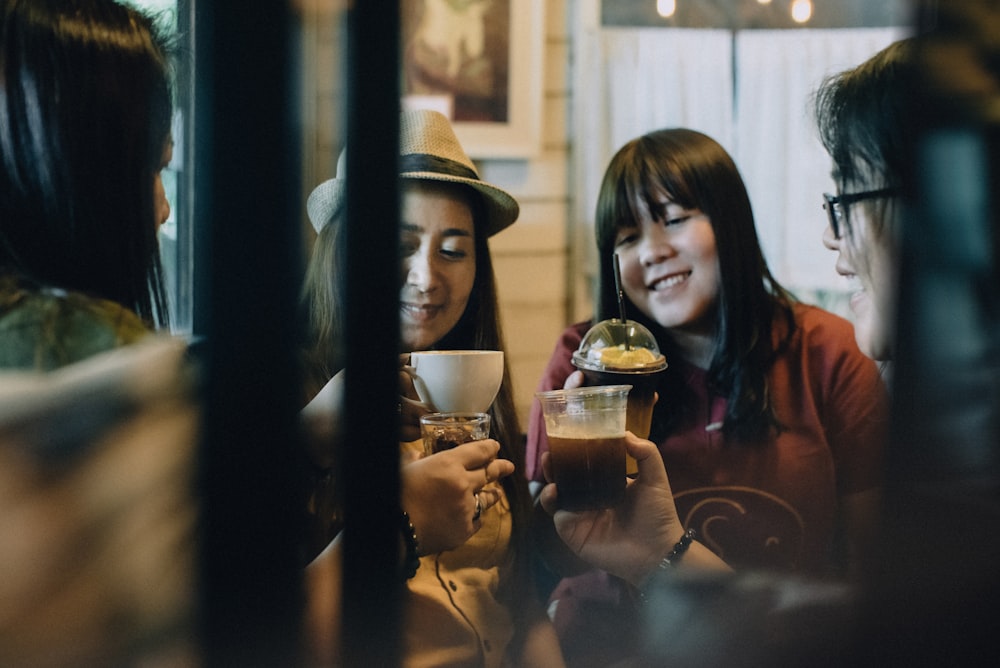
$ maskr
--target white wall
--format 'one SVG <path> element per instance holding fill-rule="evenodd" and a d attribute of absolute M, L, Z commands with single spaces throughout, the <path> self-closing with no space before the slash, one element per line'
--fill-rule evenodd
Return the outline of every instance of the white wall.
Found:
<path fill-rule="evenodd" d="M 568 0 L 546 0 L 543 96 L 542 150 L 536 158 L 525 160 L 482 160 L 478 164 L 483 178 L 509 190 L 522 206 L 519 222 L 490 240 L 499 288 L 501 313 L 518 411 L 524 429 L 535 388 L 559 335 L 567 323 L 569 303 L 568 235 L 567 228 L 570 206 L 568 165 L 570 148 L 568 131 L 570 39 L 567 12 Z"/>

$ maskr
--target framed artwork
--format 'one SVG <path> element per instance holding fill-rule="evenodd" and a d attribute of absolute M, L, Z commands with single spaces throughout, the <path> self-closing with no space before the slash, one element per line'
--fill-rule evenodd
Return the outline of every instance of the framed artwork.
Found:
<path fill-rule="evenodd" d="M 471 158 L 526 158 L 537 154 L 540 148 L 545 3 L 534 0 L 415 0 L 402 3 L 403 108 L 431 108 L 441 111 L 451 120 L 461 143 Z"/>

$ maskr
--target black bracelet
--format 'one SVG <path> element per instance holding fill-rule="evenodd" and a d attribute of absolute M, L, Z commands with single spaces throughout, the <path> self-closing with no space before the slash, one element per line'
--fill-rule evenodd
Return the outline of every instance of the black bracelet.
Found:
<path fill-rule="evenodd" d="M 674 565 L 674 561 L 679 559 L 687 550 L 697 534 L 694 529 L 688 529 L 671 551 L 660 563 L 658 568 L 666 570 L 670 568 Z"/>
<path fill-rule="evenodd" d="M 688 529 L 681 538 L 674 546 L 671 551 L 658 565 L 658 570 L 666 571 L 672 568 L 677 560 L 687 551 L 697 534 L 694 529 Z M 651 581 L 655 579 L 655 573 L 648 576 L 643 583 L 637 587 L 637 592 L 639 600 L 642 605 L 648 605 L 649 601 L 646 593 L 646 589 Z"/>
<path fill-rule="evenodd" d="M 400 526 L 406 550 L 405 560 L 402 566 L 402 574 L 405 580 L 411 579 L 415 576 L 420 564 L 420 559 L 418 553 L 418 545 L 419 545 L 414 527 L 407 512 L 401 510 L 401 524 Z"/>

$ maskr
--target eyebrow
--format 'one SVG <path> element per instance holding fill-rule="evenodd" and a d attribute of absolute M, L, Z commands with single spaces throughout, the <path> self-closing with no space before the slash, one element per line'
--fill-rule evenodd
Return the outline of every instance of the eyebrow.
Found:
<path fill-rule="evenodd" d="M 471 238 L 473 235 L 469 231 L 458 228 L 447 228 L 441 232 L 443 237 L 464 237 Z M 422 232 L 423 228 L 417 224 L 403 222 L 401 225 L 401 229 L 405 232 L 418 234 Z"/>

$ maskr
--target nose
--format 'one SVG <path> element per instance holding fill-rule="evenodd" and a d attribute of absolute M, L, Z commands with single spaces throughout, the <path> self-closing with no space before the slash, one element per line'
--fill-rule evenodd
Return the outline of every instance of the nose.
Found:
<path fill-rule="evenodd" d="M 670 235 L 662 225 L 652 224 L 645 226 L 643 237 L 639 245 L 639 258 L 643 266 L 652 266 L 676 254 L 676 250 L 671 241 Z"/>
<path fill-rule="evenodd" d="M 840 247 L 841 240 L 836 238 L 830 225 L 828 223 L 824 230 L 822 238 L 823 245 L 829 250 L 838 251 Z"/>
<path fill-rule="evenodd" d="M 412 287 L 423 293 L 430 292 L 435 284 L 435 270 L 433 261 L 427 249 L 421 248 L 404 260 L 404 270 L 407 285 Z"/>

